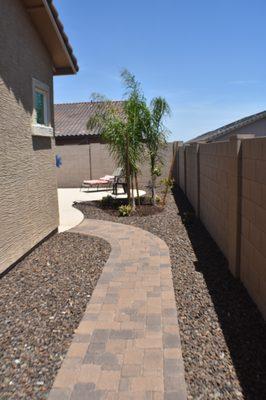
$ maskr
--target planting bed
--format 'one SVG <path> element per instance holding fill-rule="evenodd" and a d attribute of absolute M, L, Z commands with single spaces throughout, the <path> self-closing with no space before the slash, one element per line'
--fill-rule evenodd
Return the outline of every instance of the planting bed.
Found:
<path fill-rule="evenodd" d="M 72 233 L 62 233 L 54 236 L 42 244 L 3 277 L 0 282 L 0 400 L 35 400 L 46 399 L 58 369 L 69 346 L 75 329 L 79 324 L 88 302 L 110 252 L 110 245 L 100 238 L 87 237 Z"/>
<path fill-rule="evenodd" d="M 117 217 L 117 211 L 102 208 L 100 203 L 83 203 L 75 205 L 88 218 L 104 219 L 116 222 L 134 225 L 147 230 L 157 235 L 169 245 L 172 264 L 172 269 L 182 346 L 188 392 L 188 398 L 193 400 L 208 399 L 238 399 L 261 400 L 266 398 L 266 333 L 265 324 L 255 305 L 251 300 L 242 284 L 233 278 L 227 267 L 227 262 L 200 222 L 194 216 L 189 204 L 180 191 L 176 191 L 174 196 L 169 194 L 167 205 L 163 211 L 154 213 L 151 208 L 150 215 L 141 215 L 137 212 L 128 217 Z"/>

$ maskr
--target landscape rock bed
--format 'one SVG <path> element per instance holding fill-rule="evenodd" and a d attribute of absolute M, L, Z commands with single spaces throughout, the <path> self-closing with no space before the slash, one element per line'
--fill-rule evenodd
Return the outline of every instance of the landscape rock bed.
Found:
<path fill-rule="evenodd" d="M 134 225 L 147 230 L 159 236 L 168 244 L 170 251 L 173 277 L 185 369 L 185 374 L 189 399 L 198 400 L 222 399 L 251 400 L 260 400 L 266 398 L 266 328 L 263 319 L 241 283 L 233 278 L 227 267 L 227 262 L 201 223 L 195 216 L 182 192 L 176 190 L 174 195 L 168 195 L 168 203 L 162 212 L 144 216 L 137 213 L 127 217 L 119 217 L 114 213 L 102 209 L 100 202 L 75 204 L 77 208 L 83 212 L 86 218 L 103 219 L 126 224 Z"/>
<path fill-rule="evenodd" d="M 0 304 L 0 400 L 41 400 L 46 399 L 55 377 L 70 344 L 75 330 L 78 326 L 94 288 L 110 253 L 110 245 L 102 239 L 84 236 L 73 233 L 60 233 L 50 238 L 42 244 L 4 276 L 1 278 Z"/>

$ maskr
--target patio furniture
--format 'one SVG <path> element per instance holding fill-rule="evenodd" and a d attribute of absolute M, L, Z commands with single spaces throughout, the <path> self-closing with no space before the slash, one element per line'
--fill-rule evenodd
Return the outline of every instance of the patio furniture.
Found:
<path fill-rule="evenodd" d="M 98 179 L 88 180 L 84 180 L 81 186 L 80 190 L 83 188 L 96 188 L 98 192 L 99 188 L 107 190 L 105 189 L 112 187 L 114 191 L 114 187 L 119 183 L 119 178 L 120 178 L 123 172 L 122 168 L 116 168 L 112 175 L 106 175 L 103 177 Z"/>
<path fill-rule="evenodd" d="M 120 172 L 122 173 L 114 178 L 113 187 L 113 194 L 116 195 L 118 194 L 118 186 L 121 185 L 123 189 L 124 193 L 126 193 L 127 189 L 127 185 L 124 176 L 123 171 Z"/>

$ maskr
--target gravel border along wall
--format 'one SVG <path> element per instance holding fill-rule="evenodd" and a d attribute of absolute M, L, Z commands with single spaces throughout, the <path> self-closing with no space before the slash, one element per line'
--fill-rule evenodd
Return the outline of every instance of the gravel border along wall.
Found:
<path fill-rule="evenodd" d="M 39 246 L 11 270 L 1 279 L 0 302 L 0 396 L 1 400 L 45 400 L 70 344 L 74 331 L 78 326 L 94 288 L 110 253 L 110 245 L 102 239 L 84 236 L 72 233 L 61 233 L 53 236 Z"/>
<path fill-rule="evenodd" d="M 164 210 L 160 213 L 148 216 L 133 215 L 129 217 L 120 218 L 100 209 L 99 204 L 85 203 L 75 205 L 89 218 L 104 219 L 122 223 L 135 225 L 156 234 L 168 244 L 171 256 L 173 277 L 185 369 L 185 375 L 189 399 L 200 400 L 220 399 L 225 400 L 259 400 L 266 399 L 266 327 L 261 315 L 242 284 L 231 275 L 227 267 L 227 262 L 199 220 L 195 218 L 192 209 L 181 191 L 175 190 L 175 196 L 169 195 L 167 204 Z"/>

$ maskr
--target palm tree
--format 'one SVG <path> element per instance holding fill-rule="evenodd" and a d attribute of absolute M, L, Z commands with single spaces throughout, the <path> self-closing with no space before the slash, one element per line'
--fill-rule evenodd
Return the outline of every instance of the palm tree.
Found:
<path fill-rule="evenodd" d="M 146 106 L 145 99 L 140 87 L 140 85 L 135 76 L 125 69 L 121 73 L 123 83 L 126 90 L 125 95 L 127 99 L 124 104 L 124 112 L 126 116 L 128 132 L 130 167 L 130 174 L 132 193 L 134 192 L 134 179 L 137 192 L 138 202 L 140 203 L 138 188 L 138 179 L 137 179 L 140 163 L 144 158 L 143 124 L 143 110 Z M 133 195 L 132 198 L 133 207 L 135 207 L 135 200 Z"/>
<path fill-rule="evenodd" d="M 137 176 L 140 169 L 140 163 L 144 160 L 145 152 L 147 148 L 151 174 L 152 198 L 152 203 L 155 204 L 155 195 L 156 173 L 158 165 L 162 161 L 160 155 L 160 151 L 165 144 L 168 133 L 163 124 L 163 119 L 170 114 L 170 107 L 164 98 L 160 97 L 153 98 L 149 108 L 140 86 L 134 75 L 125 69 L 121 73 L 122 82 L 125 88 L 125 95 L 126 99 L 123 104 L 123 114 L 113 107 L 113 103 L 102 96 L 94 95 L 94 99 L 104 101 L 109 104 L 105 107 L 105 111 L 97 113 L 90 118 L 87 124 L 88 129 L 99 129 L 103 138 L 108 144 L 112 155 L 116 160 L 119 166 L 123 167 L 126 175 L 127 191 L 128 201 L 130 202 L 132 192 L 132 204 L 135 208 L 134 191 L 134 180 L 138 192 L 138 181 Z"/>
<path fill-rule="evenodd" d="M 155 199 L 156 177 L 159 175 L 158 166 L 162 161 L 160 154 L 160 150 L 166 145 L 166 140 L 169 132 L 165 127 L 163 123 L 163 119 L 171 114 L 170 108 L 167 102 L 164 98 L 160 97 L 155 97 L 151 102 L 150 107 L 145 110 L 143 127 L 144 125 L 144 132 L 145 142 L 147 147 L 150 166 L 152 199 L 152 204 L 155 204 Z"/>
<path fill-rule="evenodd" d="M 126 122 L 117 109 L 113 105 L 113 103 L 105 98 L 101 97 L 102 99 L 107 105 L 103 111 L 98 112 L 91 116 L 87 123 L 87 129 L 98 129 L 104 141 L 106 141 L 109 147 L 110 152 L 113 157 L 116 161 L 118 166 L 121 166 L 124 170 L 126 174 L 127 191 L 128 199 L 130 201 L 130 188 L 129 165 L 128 137 L 127 130 Z M 98 100 L 100 97 L 98 94 L 97 96 Z"/>
<path fill-rule="evenodd" d="M 128 201 L 130 202 L 132 188 L 132 204 L 135 208 L 134 191 L 134 177 L 136 179 L 139 167 L 139 163 L 143 155 L 142 125 L 141 112 L 144 103 L 144 99 L 140 90 L 140 86 L 133 75 L 126 70 L 121 73 L 122 80 L 126 90 L 126 99 L 123 104 L 123 113 L 119 112 L 113 106 L 112 102 L 105 99 L 104 97 L 94 94 L 94 98 L 104 100 L 107 104 L 104 112 L 98 112 L 90 118 L 87 124 L 87 129 L 99 129 L 103 138 L 109 146 L 110 152 L 117 162 L 119 166 L 123 167 L 126 175 L 127 191 Z"/>

